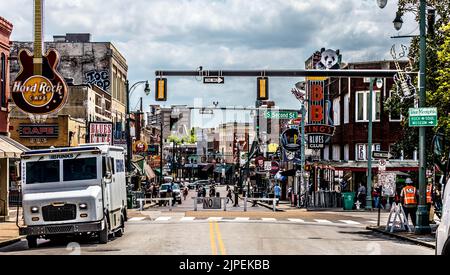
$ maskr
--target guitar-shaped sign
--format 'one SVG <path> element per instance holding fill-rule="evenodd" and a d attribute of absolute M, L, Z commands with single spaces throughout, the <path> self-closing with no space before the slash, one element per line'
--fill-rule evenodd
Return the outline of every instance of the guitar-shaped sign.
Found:
<path fill-rule="evenodd" d="M 402 70 L 399 64 L 398 59 L 406 56 L 407 47 L 403 45 L 401 45 L 402 49 L 402 51 L 398 56 L 395 48 L 395 44 L 391 49 L 391 56 L 393 57 L 396 68 L 399 72 L 394 76 L 394 80 L 397 85 L 397 93 L 401 98 L 405 99 L 413 97 L 416 95 L 416 89 L 412 83 L 412 81 L 411 77 Z"/>
<path fill-rule="evenodd" d="M 68 89 L 63 77 L 58 73 L 56 69 L 59 63 L 60 56 L 56 50 L 50 49 L 43 56 L 43 14 L 44 0 L 34 0 L 34 54 L 24 48 L 20 50 L 18 56 L 19 62 L 21 69 L 13 85 L 12 94 L 12 98 L 17 107 L 26 113 L 32 115 L 43 116 L 58 112 L 66 103 L 68 95 Z"/>

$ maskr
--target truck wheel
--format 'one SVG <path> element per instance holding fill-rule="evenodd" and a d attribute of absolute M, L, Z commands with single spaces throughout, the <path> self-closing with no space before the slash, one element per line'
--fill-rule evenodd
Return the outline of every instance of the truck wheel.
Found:
<path fill-rule="evenodd" d="M 121 225 L 119 229 L 115 232 L 115 237 L 122 237 L 124 233 L 125 229 L 125 224 L 123 214 L 121 217 Z"/>
<path fill-rule="evenodd" d="M 106 217 L 104 218 L 105 228 L 101 231 L 99 233 L 99 243 L 102 244 L 106 244 L 108 243 L 109 229 L 109 225 Z"/>
<path fill-rule="evenodd" d="M 28 236 L 26 237 L 29 249 L 37 248 L 37 237 L 35 236 Z"/>

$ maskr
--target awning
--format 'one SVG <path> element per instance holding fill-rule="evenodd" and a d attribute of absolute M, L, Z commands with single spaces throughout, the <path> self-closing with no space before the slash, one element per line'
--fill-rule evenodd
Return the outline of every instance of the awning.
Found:
<path fill-rule="evenodd" d="M 144 170 L 145 174 L 150 180 L 155 178 L 156 176 L 154 172 L 150 166 L 146 163 L 144 163 Z"/>
<path fill-rule="evenodd" d="M 0 158 L 20 158 L 21 154 L 24 152 L 30 151 L 28 148 L 10 138 L 6 136 L 0 135 Z"/>
<path fill-rule="evenodd" d="M 216 167 L 214 171 L 216 173 L 222 173 L 222 169 L 225 169 L 226 174 L 230 169 L 233 166 L 227 165 L 220 165 Z"/>
<path fill-rule="evenodd" d="M 211 169 L 214 165 L 215 164 L 209 164 L 205 165 L 202 169 L 203 172 L 206 172 Z"/>
<path fill-rule="evenodd" d="M 159 177 L 161 174 L 161 172 L 159 168 L 155 168 L 157 169 L 154 169 L 155 175 L 156 173 Z"/>

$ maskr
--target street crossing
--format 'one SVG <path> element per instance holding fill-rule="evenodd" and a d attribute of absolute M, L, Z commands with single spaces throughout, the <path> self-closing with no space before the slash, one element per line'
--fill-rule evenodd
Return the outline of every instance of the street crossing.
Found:
<path fill-rule="evenodd" d="M 375 224 L 378 222 L 371 220 L 356 221 L 354 220 L 341 220 L 313 219 L 309 220 L 294 218 L 262 218 L 240 217 L 182 217 L 178 216 L 174 217 L 166 216 L 161 216 L 153 219 L 150 217 L 138 217 L 130 218 L 128 221 L 129 224 L 134 224 L 143 222 L 166 223 L 178 223 L 201 222 L 233 222 L 240 223 L 251 222 L 274 223 L 280 223 L 307 224 L 332 225 L 363 226 Z"/>

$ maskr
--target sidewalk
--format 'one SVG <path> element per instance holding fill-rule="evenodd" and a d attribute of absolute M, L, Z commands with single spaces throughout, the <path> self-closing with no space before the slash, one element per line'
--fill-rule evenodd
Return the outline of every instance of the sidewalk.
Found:
<path fill-rule="evenodd" d="M 393 233 L 386 231 L 386 227 L 384 227 L 368 226 L 367 229 L 372 231 L 386 235 L 392 237 L 406 241 L 407 241 L 420 245 L 434 249 L 436 248 L 436 237 L 435 233 L 437 228 L 437 225 L 433 224 L 431 226 L 432 230 L 432 234 L 421 235 L 417 235 L 413 233 L 409 232 L 398 232 L 394 231 Z"/>
<path fill-rule="evenodd" d="M 21 237 L 19 235 L 18 227 L 17 227 L 15 222 L 3 222 L 5 223 L 0 223 L 0 248 L 6 246 L 10 245 L 16 242 L 20 241 Z"/>

